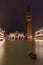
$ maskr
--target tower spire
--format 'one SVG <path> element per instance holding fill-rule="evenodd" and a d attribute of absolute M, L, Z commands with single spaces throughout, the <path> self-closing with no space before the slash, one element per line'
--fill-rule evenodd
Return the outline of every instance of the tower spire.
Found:
<path fill-rule="evenodd" d="M 30 6 L 28 4 L 27 11 L 28 12 L 30 12 Z"/>

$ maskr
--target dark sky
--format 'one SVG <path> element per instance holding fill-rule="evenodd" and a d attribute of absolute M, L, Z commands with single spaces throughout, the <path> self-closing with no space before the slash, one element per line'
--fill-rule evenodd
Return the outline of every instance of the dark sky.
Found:
<path fill-rule="evenodd" d="M 26 10 L 29 4 L 32 15 L 32 27 L 33 31 L 35 31 L 39 28 L 43 26 L 43 1 L 41 0 L 0 0 L 0 27 L 4 28 L 9 31 L 11 32 L 14 31 L 18 30 L 24 32 L 25 32 L 26 24 L 26 19 L 25 21 L 26 14 Z"/>

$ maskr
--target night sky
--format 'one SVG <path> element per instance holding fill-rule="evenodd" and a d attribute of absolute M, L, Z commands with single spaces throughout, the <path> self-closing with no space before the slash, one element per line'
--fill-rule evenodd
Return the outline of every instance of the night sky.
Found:
<path fill-rule="evenodd" d="M 30 6 L 30 8 L 32 15 L 32 30 L 35 31 L 41 27 L 43 27 L 43 1 L 41 0 L 0 0 L 0 26 L 1 28 L 5 28 L 7 31 L 11 32 L 15 32 L 17 30 L 23 32 L 27 31 L 26 30 L 26 17 L 25 19 L 26 15 L 26 11 L 28 6 Z"/>

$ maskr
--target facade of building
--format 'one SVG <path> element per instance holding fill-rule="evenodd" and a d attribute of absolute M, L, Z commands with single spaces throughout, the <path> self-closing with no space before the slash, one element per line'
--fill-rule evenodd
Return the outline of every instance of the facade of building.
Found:
<path fill-rule="evenodd" d="M 35 32 L 34 38 L 37 39 L 43 39 L 43 27 L 41 28 L 36 31 Z"/>
<path fill-rule="evenodd" d="M 10 40 L 24 40 L 25 38 L 24 33 L 18 33 L 17 31 L 13 33 L 10 33 L 8 36 L 9 41 Z"/>
<path fill-rule="evenodd" d="M 26 14 L 26 28 L 27 36 L 27 40 L 31 40 L 32 38 L 32 20 L 30 8 L 28 7 Z"/>
<path fill-rule="evenodd" d="M 4 37 L 5 35 L 5 31 L 0 28 L 0 37 Z"/>
<path fill-rule="evenodd" d="M 5 42 L 5 31 L 0 28 L 0 44 L 4 42 Z"/>

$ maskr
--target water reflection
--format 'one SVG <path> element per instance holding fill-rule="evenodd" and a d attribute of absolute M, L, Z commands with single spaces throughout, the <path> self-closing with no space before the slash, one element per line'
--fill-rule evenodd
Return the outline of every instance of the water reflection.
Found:
<path fill-rule="evenodd" d="M 39 45 L 37 46 L 43 45 L 43 40 L 35 40 L 35 45 Z"/>
<path fill-rule="evenodd" d="M 0 65 L 3 65 L 4 60 L 5 56 L 5 41 L 1 42 L 0 43 Z"/>
<path fill-rule="evenodd" d="M 27 54 L 31 49 L 31 51 L 34 50 L 33 47 L 34 43 L 33 45 L 29 42 L 29 43 L 24 42 L 24 41 L 20 43 L 20 41 L 18 42 L 19 41 L 13 42 L 14 41 L 8 43 L 7 41 L 6 48 L 5 47 L 5 42 L 2 43 L 1 41 L 0 46 L 0 65 L 21 65 L 19 64 L 24 65 L 28 65 L 30 63 L 32 65 L 33 62 L 32 61 L 27 55 Z M 38 63 L 36 64 L 36 61 L 35 64 L 36 65 L 40 64 L 38 65 L 41 65 L 40 61 L 43 62 L 43 40 L 35 40 L 35 52 L 37 55 Z M 5 64 L 3 64 L 4 60 L 5 60 Z M 5 59 L 5 54 L 6 54 L 6 58 Z M 30 43 L 30 45 L 28 44 Z M 31 44 L 32 46 L 30 46 Z M 33 42 L 32 41 L 32 43 L 33 43 Z M 6 52 L 5 53 L 5 51 L 6 51 Z M 19 60 L 18 61 L 18 59 L 19 59 Z M 25 62 L 24 63 L 24 61 L 25 61 Z"/>
<path fill-rule="evenodd" d="M 43 57 L 43 40 L 35 40 L 35 53 L 37 54 L 37 58 L 42 61 Z"/>

